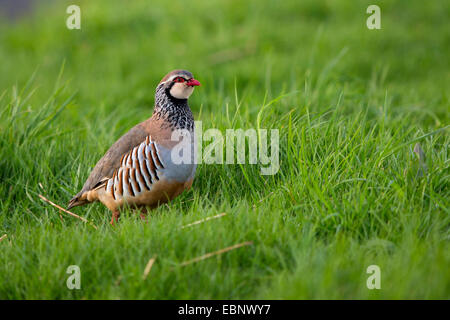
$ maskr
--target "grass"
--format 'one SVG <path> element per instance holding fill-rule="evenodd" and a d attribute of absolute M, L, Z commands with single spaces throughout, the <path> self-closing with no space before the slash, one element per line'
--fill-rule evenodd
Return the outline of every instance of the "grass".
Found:
<path fill-rule="evenodd" d="M 82 16 L 81 31 L 65 29 L 66 1 L 37 6 L 33 13 L 16 21 L 0 20 L 0 177 L 0 236 L 8 234 L 0 243 L 0 299 L 306 299 L 450 299 L 449 203 L 449 74 L 450 33 L 447 22 L 448 2 L 380 1 L 382 29 L 370 31 L 365 27 L 367 1 L 266 1 L 171 1 L 137 1 L 125 8 L 120 1 L 80 1 Z M 169 70 L 182 67 L 192 71 L 203 84 L 189 100 L 196 119 L 203 121 L 203 128 L 263 128 L 280 130 L 280 171 L 274 176 L 260 176 L 258 165 L 199 165 L 192 190 L 153 212 L 147 224 L 131 213 L 123 215 L 116 229 L 109 226 L 110 214 L 100 203 L 72 210 L 97 225 L 98 229 L 68 216 L 38 199 L 38 193 L 63 206 L 81 187 L 95 163 L 119 136 L 151 115 L 155 85 Z M 368 290 L 366 268 L 375 264 L 381 268 L 381 290 Z M 81 270 L 81 290 L 67 290 L 67 266 L 78 265 Z M 183 262 L 250 240 L 252 244 L 183 266 Z M 426 173 L 413 150 L 418 142 L 426 154 Z M 185 228 L 181 226 L 222 213 L 227 215 Z M 150 258 L 157 257 L 146 279 L 142 279 L 144 270 Z"/>

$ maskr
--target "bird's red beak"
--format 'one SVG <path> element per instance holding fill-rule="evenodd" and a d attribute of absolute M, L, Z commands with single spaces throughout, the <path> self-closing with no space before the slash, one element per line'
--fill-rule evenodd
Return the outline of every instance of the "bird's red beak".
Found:
<path fill-rule="evenodd" d="M 199 81 L 193 78 L 189 80 L 188 80 L 186 84 L 189 86 L 199 86 L 201 85 Z"/>

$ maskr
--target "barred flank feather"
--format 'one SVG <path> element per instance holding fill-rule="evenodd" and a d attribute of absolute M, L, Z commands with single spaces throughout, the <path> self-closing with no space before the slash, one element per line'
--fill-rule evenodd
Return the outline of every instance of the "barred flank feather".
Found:
<path fill-rule="evenodd" d="M 122 156 L 121 161 L 121 166 L 117 174 L 113 174 L 112 178 L 105 182 L 106 185 L 101 186 L 105 187 L 107 192 L 110 192 L 115 200 L 122 197 L 136 197 L 140 194 L 151 190 L 151 187 L 155 180 L 159 180 L 158 171 L 164 168 L 164 166 L 161 160 L 157 146 L 150 136 L 147 136 L 144 142 L 135 147 L 127 153 Z"/>

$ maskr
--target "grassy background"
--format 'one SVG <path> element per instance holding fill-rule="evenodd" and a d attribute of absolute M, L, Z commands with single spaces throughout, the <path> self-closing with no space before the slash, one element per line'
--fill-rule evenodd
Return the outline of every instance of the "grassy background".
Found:
<path fill-rule="evenodd" d="M 409 298 L 450 298 L 449 204 L 449 74 L 450 32 L 448 25 L 449 1 L 375 1 L 381 8 L 382 30 L 367 30 L 365 8 L 374 1 L 172 1 L 136 1 L 125 6 L 122 1 L 64 1 L 40 3 L 32 14 L 15 21 L 0 19 L 0 233 L 9 235 L 0 244 L 0 299 L 68 299 L 272 298 L 276 299 L 331 298 Z M 99 226 L 98 231 L 64 214 L 62 221 L 56 209 L 39 200 L 39 192 L 63 206 L 81 187 L 93 166 L 111 144 L 133 125 L 151 116 L 155 86 L 163 75 L 175 67 L 190 69 L 203 84 L 189 100 L 195 116 L 206 128 L 256 128 L 258 115 L 261 127 L 280 129 L 280 172 L 274 176 L 261 176 L 256 165 L 200 165 L 192 190 L 153 212 L 147 225 L 132 213 L 123 215 L 117 228 L 109 227 L 110 213 L 100 203 L 73 210 Z M 254 244 L 182 268 L 181 262 L 245 241 Z M 65 26 L 67 4 L 79 3 L 82 13 L 81 30 L 68 30 Z M 73 264 L 81 266 L 81 290 L 66 289 L 66 267 Z M 381 290 L 366 289 L 366 268 L 373 263 L 381 267 Z M 412 148 L 419 141 L 426 155 L 427 174 L 416 176 L 421 167 Z M 227 216 L 182 230 L 182 225 L 226 211 Z M 148 259 L 158 256 L 146 281 L 141 278 Z"/>

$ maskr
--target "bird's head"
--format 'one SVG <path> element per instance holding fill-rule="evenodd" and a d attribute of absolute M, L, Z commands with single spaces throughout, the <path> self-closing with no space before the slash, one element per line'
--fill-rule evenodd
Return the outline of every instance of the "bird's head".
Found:
<path fill-rule="evenodd" d="M 165 93 L 170 97 L 176 99 L 183 100 L 188 99 L 193 92 L 195 86 L 200 86 L 200 82 L 194 78 L 192 73 L 188 71 L 184 70 L 175 70 L 168 73 L 161 81 L 159 86 L 163 85 Z"/>

